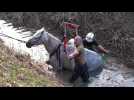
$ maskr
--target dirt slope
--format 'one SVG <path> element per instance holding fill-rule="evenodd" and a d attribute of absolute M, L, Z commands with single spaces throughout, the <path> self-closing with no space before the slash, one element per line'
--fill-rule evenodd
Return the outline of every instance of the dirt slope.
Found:
<path fill-rule="evenodd" d="M 46 64 L 39 64 L 32 61 L 28 55 L 21 55 L 18 53 L 16 53 L 8 48 L 4 46 L 2 41 L 0 41 L 0 87 L 39 87 L 56 87 L 63 86 L 59 80 L 55 78 L 55 73 L 48 70 L 48 65 Z"/>

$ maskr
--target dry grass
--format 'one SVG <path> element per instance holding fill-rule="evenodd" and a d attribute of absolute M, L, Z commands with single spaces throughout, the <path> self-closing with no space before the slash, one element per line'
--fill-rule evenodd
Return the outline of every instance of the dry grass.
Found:
<path fill-rule="evenodd" d="M 54 72 L 52 72 L 48 71 L 48 65 L 46 64 L 42 65 L 38 63 L 33 62 L 28 55 L 23 55 L 16 53 L 12 50 L 11 50 L 3 45 L 1 41 L 0 44 L 0 87 L 58 87 L 63 85 L 59 82 L 59 80 L 55 78 Z"/>

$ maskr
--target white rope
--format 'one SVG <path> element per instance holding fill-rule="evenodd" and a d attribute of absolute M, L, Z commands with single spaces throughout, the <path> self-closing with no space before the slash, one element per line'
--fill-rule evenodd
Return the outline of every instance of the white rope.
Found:
<path fill-rule="evenodd" d="M 18 41 L 24 43 L 25 43 L 27 42 L 22 40 L 16 39 L 14 38 L 5 34 L 1 33 L 0 32 L 0 36 L 2 36 L 10 38 Z"/>

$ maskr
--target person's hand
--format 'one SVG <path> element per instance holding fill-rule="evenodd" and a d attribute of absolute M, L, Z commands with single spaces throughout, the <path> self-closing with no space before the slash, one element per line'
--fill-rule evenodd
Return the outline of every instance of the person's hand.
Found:
<path fill-rule="evenodd" d="M 70 60 L 73 59 L 73 55 L 69 55 L 68 57 Z"/>
<path fill-rule="evenodd" d="M 109 51 L 106 53 L 106 54 L 110 56 L 114 56 L 113 52 Z"/>
<path fill-rule="evenodd" d="M 110 51 L 108 50 L 104 53 L 108 55 L 110 54 Z"/>

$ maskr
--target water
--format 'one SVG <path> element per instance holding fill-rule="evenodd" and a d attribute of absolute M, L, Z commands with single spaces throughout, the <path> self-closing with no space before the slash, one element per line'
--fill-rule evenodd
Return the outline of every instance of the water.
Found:
<path fill-rule="evenodd" d="M 104 69 L 101 73 L 97 78 L 91 77 L 89 79 L 93 81 L 87 86 L 90 87 L 118 87 L 122 86 L 127 87 L 134 87 L 134 77 L 127 73 L 128 74 L 121 74 L 126 72 L 122 70 L 117 68 L 117 66 L 111 64 L 107 65 L 110 66 L 110 69 Z M 4 42 L 5 45 L 10 48 L 15 50 L 15 51 L 20 53 L 23 54 L 29 54 L 33 60 L 40 62 L 44 62 L 48 60 L 49 59 L 48 54 L 48 53 L 43 45 L 37 46 L 38 47 L 27 48 L 25 44 L 18 41 L 14 40 L 10 38 L 0 36 L 0 37 Z M 26 41 L 30 39 L 32 37 L 23 38 L 24 36 L 28 34 L 33 34 L 29 31 L 25 32 L 21 32 L 25 29 L 19 28 L 18 27 L 19 31 L 18 29 L 13 27 L 12 23 L 4 24 L 7 23 L 3 20 L 0 20 L 0 33 L 3 33 L 14 38 L 15 38 Z M 68 84 L 68 80 L 72 73 L 68 72 L 64 73 L 64 71 L 61 76 L 63 77 L 65 84 Z M 127 76 L 131 76 L 132 77 L 124 78 Z M 118 66 L 120 66 L 119 64 Z M 113 69 L 115 70 L 112 70 Z"/>

